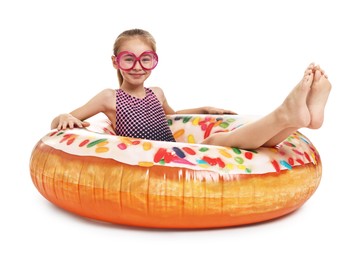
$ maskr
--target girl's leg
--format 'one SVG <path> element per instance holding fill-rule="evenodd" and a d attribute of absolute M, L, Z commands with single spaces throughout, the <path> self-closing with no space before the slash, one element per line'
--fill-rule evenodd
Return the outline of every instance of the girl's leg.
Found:
<path fill-rule="evenodd" d="M 288 137 L 294 132 L 295 132 L 300 128 L 293 127 L 292 128 L 288 128 L 283 130 L 269 140 L 261 146 L 266 147 L 273 147 L 277 145 L 283 141 Z"/>
<path fill-rule="evenodd" d="M 310 113 L 306 101 L 313 81 L 312 66 L 311 64 L 306 71 L 304 76 L 300 83 L 295 87 L 280 106 L 272 112 L 265 116 L 253 122 L 236 129 L 234 131 L 223 133 L 217 133 L 212 135 L 203 141 L 204 144 L 218 145 L 222 146 L 239 147 L 243 149 L 255 149 L 265 145 L 268 146 L 273 146 L 279 143 L 286 138 L 293 132 L 302 127 L 307 127 L 310 123 Z"/>

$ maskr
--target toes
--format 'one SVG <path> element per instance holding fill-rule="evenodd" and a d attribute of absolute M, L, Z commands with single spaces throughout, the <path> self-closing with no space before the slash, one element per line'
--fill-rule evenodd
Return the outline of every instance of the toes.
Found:
<path fill-rule="evenodd" d="M 321 69 L 319 65 L 317 65 L 313 67 L 313 71 L 315 74 L 316 71 L 320 71 Z"/>
<path fill-rule="evenodd" d="M 316 78 L 317 81 L 321 76 L 323 76 L 327 79 L 328 77 L 323 69 L 320 69 L 322 68 L 318 65 L 317 65 L 313 67 L 312 72 L 315 73 L 316 73 L 318 70 L 320 74 L 319 77 Z"/>
<path fill-rule="evenodd" d="M 323 76 L 325 73 L 325 71 L 319 66 L 321 65 L 317 65 L 313 67 L 313 72 L 320 71 Z"/>
<path fill-rule="evenodd" d="M 314 74 L 314 81 L 319 81 L 322 75 L 322 74 L 320 70 L 316 70 Z"/>
<path fill-rule="evenodd" d="M 310 63 L 310 64 L 307 68 L 304 73 L 304 76 L 311 74 L 315 65 L 313 64 L 315 63 Z"/>
<path fill-rule="evenodd" d="M 304 73 L 304 77 L 305 77 L 312 74 L 313 70 L 312 72 L 312 69 L 308 69 L 310 68 L 306 69 Z"/>
<path fill-rule="evenodd" d="M 312 84 L 314 78 L 312 74 L 310 74 L 306 76 L 305 79 L 305 83 L 306 87 L 310 87 Z"/>

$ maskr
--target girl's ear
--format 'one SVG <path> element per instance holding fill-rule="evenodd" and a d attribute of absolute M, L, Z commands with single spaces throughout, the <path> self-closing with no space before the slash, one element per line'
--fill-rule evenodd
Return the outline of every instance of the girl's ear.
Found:
<path fill-rule="evenodd" d="M 118 70 L 119 69 L 116 58 L 114 55 L 110 58 L 112 59 L 112 64 L 114 68 Z"/>

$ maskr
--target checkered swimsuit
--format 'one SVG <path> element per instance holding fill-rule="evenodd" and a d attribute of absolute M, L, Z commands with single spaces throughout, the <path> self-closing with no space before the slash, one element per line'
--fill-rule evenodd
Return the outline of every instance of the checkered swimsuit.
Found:
<path fill-rule="evenodd" d="M 116 126 L 115 131 L 117 135 L 152 140 L 176 142 L 169 127 L 167 121 L 164 111 L 160 102 L 152 90 L 148 88 L 145 88 L 146 96 L 142 99 L 134 97 L 128 94 L 121 89 L 116 90 Z"/>

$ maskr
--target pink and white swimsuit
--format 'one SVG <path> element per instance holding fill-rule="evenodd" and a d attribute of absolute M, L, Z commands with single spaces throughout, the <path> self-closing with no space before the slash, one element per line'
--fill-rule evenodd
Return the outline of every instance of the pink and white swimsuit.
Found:
<path fill-rule="evenodd" d="M 121 89 L 116 89 L 116 124 L 115 131 L 117 135 L 151 140 L 176 142 L 167 122 L 166 116 L 160 102 L 152 90 L 148 88 L 145 88 L 146 96 L 142 99 L 134 97 L 128 94 Z"/>

